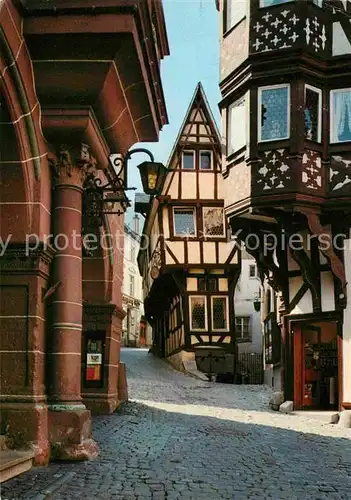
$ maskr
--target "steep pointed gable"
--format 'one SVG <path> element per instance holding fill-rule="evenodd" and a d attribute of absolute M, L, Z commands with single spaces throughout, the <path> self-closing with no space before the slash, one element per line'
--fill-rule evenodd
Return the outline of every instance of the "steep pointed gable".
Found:
<path fill-rule="evenodd" d="M 175 142 L 168 161 L 167 166 L 170 167 L 174 162 L 174 158 L 178 147 L 180 146 L 184 148 L 196 144 L 213 145 L 216 149 L 220 150 L 221 144 L 221 140 L 217 125 L 213 115 L 201 82 L 199 82 L 196 88 Z"/>
<path fill-rule="evenodd" d="M 180 185 L 181 181 L 179 176 L 175 176 L 175 172 L 182 170 L 182 153 L 188 150 L 201 150 L 210 151 L 213 159 L 214 170 L 220 170 L 221 160 L 221 138 L 202 85 L 198 83 L 186 113 L 168 160 L 167 166 L 170 170 L 165 182 L 162 194 L 181 198 L 183 192 Z"/>

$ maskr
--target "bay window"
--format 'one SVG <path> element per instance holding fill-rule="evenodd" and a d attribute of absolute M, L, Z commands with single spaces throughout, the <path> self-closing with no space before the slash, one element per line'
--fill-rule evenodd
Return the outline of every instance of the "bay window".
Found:
<path fill-rule="evenodd" d="M 283 85 L 277 85 L 262 87 L 258 89 L 258 141 L 260 142 L 289 139 L 290 133 L 290 84 L 285 84 Z"/>
<path fill-rule="evenodd" d="M 238 151 L 242 148 L 246 146 L 247 142 L 247 129 L 248 125 L 247 114 L 247 97 L 245 96 L 232 104 L 228 109 L 228 141 L 227 152 L 228 156 Z"/>
<path fill-rule="evenodd" d="M 333 143 L 338 143 L 351 141 L 351 88 L 342 89 L 332 90 L 330 93 L 330 122 L 331 126 L 330 133 L 330 141 Z"/>
<path fill-rule="evenodd" d="M 305 130 L 305 139 L 310 140 L 321 142 L 321 135 L 322 113 L 322 94 L 321 90 L 306 84 L 305 89 L 305 103 L 304 108 Z"/>

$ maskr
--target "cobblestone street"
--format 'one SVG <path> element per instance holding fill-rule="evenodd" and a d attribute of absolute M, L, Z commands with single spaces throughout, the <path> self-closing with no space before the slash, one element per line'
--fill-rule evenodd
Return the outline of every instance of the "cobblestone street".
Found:
<path fill-rule="evenodd" d="M 64 500 L 75 499 L 187 499 L 201 500 L 262 498 L 288 499 L 349 499 L 351 494 L 351 431 L 299 416 L 289 416 L 270 411 L 268 407 L 270 391 L 258 386 L 236 386 L 203 382 L 174 371 L 164 362 L 155 358 L 145 350 L 123 349 L 121 358 L 127 365 L 130 402 L 113 415 L 94 418 L 94 436 L 101 448 L 100 456 L 92 462 L 51 464 L 48 468 L 38 468 L 2 485 L 2 499 Z"/>

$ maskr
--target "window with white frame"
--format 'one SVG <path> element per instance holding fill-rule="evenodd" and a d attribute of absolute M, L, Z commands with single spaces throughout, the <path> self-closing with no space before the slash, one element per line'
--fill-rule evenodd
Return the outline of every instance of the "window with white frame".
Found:
<path fill-rule="evenodd" d="M 212 160 L 213 156 L 212 151 L 200 151 L 200 170 L 212 170 L 213 166 L 212 168 L 213 163 Z"/>
<path fill-rule="evenodd" d="M 136 248 L 135 247 L 132 243 L 131 245 L 130 252 L 130 259 L 131 261 L 135 261 Z"/>
<path fill-rule="evenodd" d="M 321 142 L 322 109 L 322 93 L 320 89 L 313 87 L 309 85 L 305 85 L 305 102 L 304 109 L 305 131 L 305 139 L 312 140 L 317 142 Z"/>
<path fill-rule="evenodd" d="M 211 296 L 211 306 L 212 328 L 213 331 L 228 331 L 228 297 L 224 296 Z"/>
<path fill-rule="evenodd" d="M 173 208 L 174 228 L 174 232 L 175 236 L 195 236 L 196 234 L 195 212 L 195 208 L 179 208 Z"/>
<path fill-rule="evenodd" d="M 203 207 L 203 228 L 204 236 L 225 236 L 224 215 L 224 209 L 221 207 Z"/>
<path fill-rule="evenodd" d="M 295 0 L 260 0 L 260 7 L 268 7 L 272 6 L 286 3 L 294 1 Z"/>
<path fill-rule="evenodd" d="M 245 96 L 235 102 L 229 106 L 228 111 L 228 139 L 227 152 L 228 156 L 236 152 L 246 146 L 247 142 L 247 97 Z"/>
<path fill-rule="evenodd" d="M 235 322 L 236 340 L 239 341 L 251 341 L 251 330 L 250 317 L 248 316 L 238 316 L 235 318 Z"/>
<path fill-rule="evenodd" d="M 258 89 L 258 111 L 259 115 L 258 124 L 258 140 L 261 142 L 288 139 L 290 135 L 290 84 L 285 84 L 283 85 L 278 85 L 262 87 Z"/>
<path fill-rule="evenodd" d="M 190 305 L 189 309 L 190 315 L 190 326 L 191 330 L 196 331 L 207 331 L 207 309 L 206 296 L 190 296 L 189 299 Z"/>
<path fill-rule="evenodd" d="M 182 157 L 182 168 L 188 170 L 194 170 L 195 168 L 195 152 L 193 151 L 184 151 Z"/>
<path fill-rule="evenodd" d="M 332 143 L 351 142 L 351 88 L 342 89 L 332 90 L 330 93 L 330 122 L 331 126 L 330 135 L 330 139 Z"/>
<path fill-rule="evenodd" d="M 247 4 L 247 0 L 225 0 L 224 21 L 224 32 L 226 32 L 239 23 L 246 15 Z"/>

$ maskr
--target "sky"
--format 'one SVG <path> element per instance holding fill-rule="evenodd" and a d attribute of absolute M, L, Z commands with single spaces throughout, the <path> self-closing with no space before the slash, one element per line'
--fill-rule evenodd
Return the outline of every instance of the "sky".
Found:
<path fill-rule="evenodd" d="M 164 126 L 160 134 L 159 143 L 140 143 L 133 146 L 145 147 L 153 153 L 156 161 L 167 163 L 168 157 L 173 146 L 198 82 L 201 81 L 218 125 L 220 124 L 220 117 L 217 104 L 220 100 L 219 83 L 219 16 L 215 6 L 215 0 L 163 0 L 170 53 L 162 62 L 161 67 L 162 80 L 168 114 L 169 124 Z M 137 191 L 142 191 L 139 172 L 135 166 L 148 158 L 141 155 L 134 155 L 133 159 L 129 161 L 128 176 L 128 182 L 130 186 L 137 187 Z M 133 216 L 133 207 L 126 213 L 126 221 L 128 224 Z M 128 192 L 129 198 L 133 197 L 132 192 Z"/>

